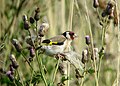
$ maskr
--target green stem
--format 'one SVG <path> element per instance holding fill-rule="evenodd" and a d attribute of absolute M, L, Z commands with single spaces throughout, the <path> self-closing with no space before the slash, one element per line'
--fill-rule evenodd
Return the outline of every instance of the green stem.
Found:
<path fill-rule="evenodd" d="M 33 77 L 33 72 L 35 71 L 32 70 L 31 76 L 29 84 L 31 86 L 32 79 Z"/>
<path fill-rule="evenodd" d="M 57 64 L 54 72 L 53 77 L 52 83 L 54 83 L 57 72 L 60 60 L 60 57 L 57 62 Z"/>
<path fill-rule="evenodd" d="M 18 69 L 16 70 L 19 78 L 20 78 L 22 86 L 25 86 L 23 83 L 22 77 L 21 79 L 19 72 L 18 73 Z M 16 84 L 16 86 L 17 86 L 17 85 Z"/>
<path fill-rule="evenodd" d="M 41 56 L 39 59 L 38 56 L 38 51 L 34 52 L 36 53 L 36 58 L 39 68 L 40 73 L 44 82 L 45 86 L 49 86 L 47 85 L 47 81 L 46 81 L 43 71 L 44 73 L 42 61 Z M 37 20 L 36 23 L 36 37 L 37 35 L 36 43 L 37 41 L 36 45 L 37 43 L 36 47 L 38 47 L 38 43 L 39 45 L 38 40 L 38 33 L 37 24 Z"/>
<path fill-rule="evenodd" d="M 88 20 L 89 29 L 91 40 L 91 45 L 93 58 L 94 65 L 95 71 L 95 76 L 96 86 L 99 86 L 98 81 L 97 74 L 97 70 L 95 57 L 94 50 L 93 39 L 91 26 L 89 17 L 88 10 L 86 3 L 86 0 L 85 1 L 85 6 L 87 15 L 86 18 L 87 22 Z"/>
<path fill-rule="evenodd" d="M 36 73 L 30 63 L 22 52 L 21 53 L 21 54 L 24 58 L 25 60 L 33 71 Z"/>
<path fill-rule="evenodd" d="M 39 68 L 40 73 L 44 82 L 45 86 L 49 86 L 47 84 L 47 82 L 44 76 L 43 71 L 43 66 L 41 56 L 39 60 L 38 55 L 38 51 L 36 51 L 36 58 Z M 40 62 L 40 63 L 39 64 L 39 62 Z"/>
<path fill-rule="evenodd" d="M 38 31 L 37 26 L 38 28 L 37 20 L 36 23 L 36 32 L 37 40 L 36 38 L 37 44 L 38 47 Z"/>
<path fill-rule="evenodd" d="M 102 28 L 102 42 L 101 45 L 102 43 L 102 48 L 104 48 L 105 42 L 105 34 L 107 26 L 107 19 L 108 17 L 104 19 L 104 24 Z M 104 56 L 103 54 L 100 58 L 99 56 L 100 60 L 99 58 L 98 68 L 97 75 L 99 81 L 99 75 L 101 67 L 101 63 L 102 59 Z M 103 53 L 103 52 L 102 51 L 102 53 Z"/>
<path fill-rule="evenodd" d="M 28 30 L 30 37 L 31 40 L 34 48 L 35 48 L 35 45 L 32 39 L 32 36 L 30 30 Z"/>

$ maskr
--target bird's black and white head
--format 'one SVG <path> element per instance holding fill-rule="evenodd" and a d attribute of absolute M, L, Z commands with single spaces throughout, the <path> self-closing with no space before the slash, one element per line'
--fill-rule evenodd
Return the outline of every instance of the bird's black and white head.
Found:
<path fill-rule="evenodd" d="M 74 32 L 70 31 L 67 31 L 65 32 L 61 35 L 65 35 L 63 36 L 67 38 L 65 39 L 73 40 L 75 40 L 73 39 L 77 37 L 77 36 Z"/>

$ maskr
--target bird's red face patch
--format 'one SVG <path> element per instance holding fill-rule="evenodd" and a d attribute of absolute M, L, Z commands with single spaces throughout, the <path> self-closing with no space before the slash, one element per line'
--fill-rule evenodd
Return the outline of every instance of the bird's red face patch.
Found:
<path fill-rule="evenodd" d="M 74 32 L 70 32 L 69 34 L 72 40 L 74 40 Z"/>

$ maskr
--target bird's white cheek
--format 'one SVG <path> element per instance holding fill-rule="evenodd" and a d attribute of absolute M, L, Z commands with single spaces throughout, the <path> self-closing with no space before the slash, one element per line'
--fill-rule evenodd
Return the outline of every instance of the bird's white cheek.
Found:
<path fill-rule="evenodd" d="M 68 34 L 65 36 L 69 39 L 71 39 L 70 35 Z"/>

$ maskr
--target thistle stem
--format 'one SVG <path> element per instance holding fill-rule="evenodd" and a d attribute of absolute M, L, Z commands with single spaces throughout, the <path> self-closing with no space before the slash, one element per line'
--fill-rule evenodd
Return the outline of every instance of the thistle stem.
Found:
<path fill-rule="evenodd" d="M 56 74 L 57 74 L 58 66 L 59 66 L 60 58 L 59 58 L 57 62 L 56 66 L 53 77 L 52 83 L 54 83 Z"/>

